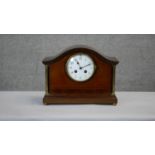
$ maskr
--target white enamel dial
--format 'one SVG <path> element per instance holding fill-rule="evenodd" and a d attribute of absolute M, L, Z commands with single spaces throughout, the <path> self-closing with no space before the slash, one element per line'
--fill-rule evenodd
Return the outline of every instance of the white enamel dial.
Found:
<path fill-rule="evenodd" d="M 66 69 L 68 74 L 70 78 L 76 81 L 83 82 L 81 81 L 85 81 L 91 78 L 94 73 L 95 69 L 95 65 L 92 59 L 89 55 L 81 53 L 77 54 L 76 54 L 69 58 L 68 62 L 67 60 Z"/>

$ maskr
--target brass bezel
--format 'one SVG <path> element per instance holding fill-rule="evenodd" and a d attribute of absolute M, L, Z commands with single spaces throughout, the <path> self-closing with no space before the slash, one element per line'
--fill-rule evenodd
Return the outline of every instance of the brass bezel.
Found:
<path fill-rule="evenodd" d="M 96 69 L 97 68 L 96 65 L 95 61 L 93 59 L 90 55 L 80 52 L 75 54 L 74 54 L 69 57 L 67 61 L 65 66 L 65 70 L 69 78 L 72 80 L 80 83 L 88 81 L 95 75 Z M 68 68 L 67 67 L 69 62 L 72 57 L 76 56 L 77 55 L 85 55 L 89 57 L 92 61 L 94 65 L 92 66 L 94 66 L 94 70 L 93 73 L 88 79 L 81 81 L 74 79 L 71 77 L 68 71 Z"/>

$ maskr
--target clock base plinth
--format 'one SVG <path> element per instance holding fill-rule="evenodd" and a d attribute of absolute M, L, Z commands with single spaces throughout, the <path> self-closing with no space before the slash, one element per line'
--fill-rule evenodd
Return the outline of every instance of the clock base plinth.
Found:
<path fill-rule="evenodd" d="M 75 96 L 65 96 L 61 95 L 63 96 L 58 95 L 60 96 L 54 95 L 45 95 L 43 99 L 43 103 L 46 105 L 54 104 L 52 105 L 61 104 L 95 104 L 112 105 L 116 105 L 117 103 L 117 99 L 115 95 L 97 95 L 93 96 L 95 95 L 88 96 L 83 95 L 78 97 L 77 95 Z"/>

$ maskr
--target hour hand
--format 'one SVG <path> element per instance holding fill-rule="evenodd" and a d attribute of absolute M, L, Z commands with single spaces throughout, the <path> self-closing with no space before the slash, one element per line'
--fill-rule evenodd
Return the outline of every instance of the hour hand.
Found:
<path fill-rule="evenodd" d="M 76 59 L 75 58 L 76 63 L 80 66 L 80 64 L 78 60 Z"/>

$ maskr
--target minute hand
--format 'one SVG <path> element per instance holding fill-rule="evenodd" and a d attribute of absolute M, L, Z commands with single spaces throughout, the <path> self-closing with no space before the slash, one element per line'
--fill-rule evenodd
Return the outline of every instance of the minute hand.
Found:
<path fill-rule="evenodd" d="M 92 64 L 88 64 L 82 67 L 80 68 L 82 69 Z"/>

